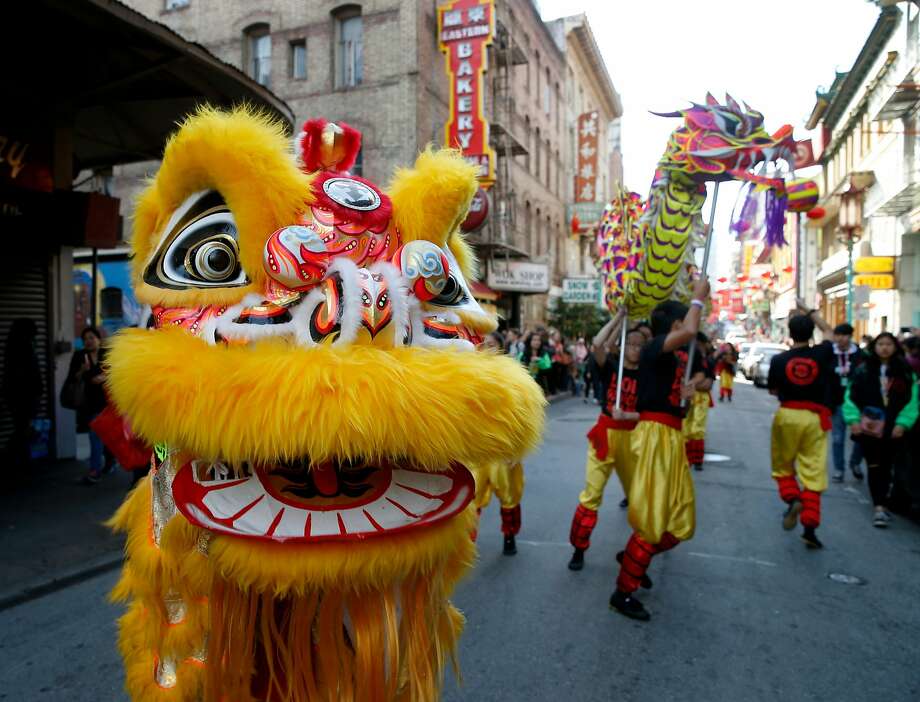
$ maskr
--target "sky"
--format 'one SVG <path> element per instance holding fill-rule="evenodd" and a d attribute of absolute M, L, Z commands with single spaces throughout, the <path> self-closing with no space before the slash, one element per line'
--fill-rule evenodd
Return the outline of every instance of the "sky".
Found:
<path fill-rule="evenodd" d="M 880 10 L 868 0 L 701 0 L 693 3 L 682 0 L 539 0 L 538 5 L 544 20 L 585 12 L 615 88 L 623 101 L 622 136 L 625 186 L 645 195 L 669 133 L 679 124 L 678 120 L 649 115 L 649 111 L 669 112 L 704 100 L 707 90 L 722 100 L 726 91 L 764 114 L 766 131 L 772 133 L 785 123 L 794 126 L 796 139 L 809 138 L 804 126 L 815 102 L 815 90 L 831 84 L 836 70 L 847 71 L 852 66 Z M 730 265 L 731 239 L 728 228 L 739 185 L 731 183 L 721 185 L 714 230 L 715 234 L 710 276 L 725 275 Z M 704 207 L 704 218 L 708 219 L 711 200 Z"/>

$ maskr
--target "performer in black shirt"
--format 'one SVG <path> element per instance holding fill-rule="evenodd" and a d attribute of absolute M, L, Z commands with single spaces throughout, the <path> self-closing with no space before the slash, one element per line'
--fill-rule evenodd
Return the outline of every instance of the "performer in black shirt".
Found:
<path fill-rule="evenodd" d="M 793 530 L 799 520 L 803 527 L 802 539 L 809 548 L 823 547 L 814 532 L 820 523 L 820 495 L 827 487 L 827 470 L 828 432 L 831 428 L 834 387 L 841 382 L 834 375 L 834 352 L 832 343 L 828 340 L 812 347 L 811 342 L 816 324 L 829 339 L 832 329 L 814 309 L 791 317 L 789 321 L 789 329 L 793 344 L 792 349 L 772 357 L 768 379 L 768 389 L 781 401 L 772 425 L 771 438 L 772 477 L 776 480 L 781 498 L 788 506 L 782 521 L 784 530 Z M 800 310 L 805 307 L 799 302 Z"/>
<path fill-rule="evenodd" d="M 640 585 L 648 585 L 646 573 L 653 555 L 667 550 L 692 537 L 695 527 L 695 502 L 693 484 L 685 452 L 682 423 L 685 412 L 681 401 L 691 398 L 704 374 L 696 371 L 688 385 L 684 381 L 689 352 L 684 348 L 697 334 L 702 310 L 709 295 L 708 281 L 696 281 L 691 308 L 674 301 L 660 303 L 652 313 L 653 338 L 643 349 L 640 357 L 637 406 L 639 421 L 632 433 L 633 474 L 630 482 L 628 520 L 634 531 L 627 544 L 615 590 L 610 599 L 610 606 L 626 616 L 645 621 L 651 616 L 633 594 Z M 696 354 L 694 370 L 701 368 Z"/>

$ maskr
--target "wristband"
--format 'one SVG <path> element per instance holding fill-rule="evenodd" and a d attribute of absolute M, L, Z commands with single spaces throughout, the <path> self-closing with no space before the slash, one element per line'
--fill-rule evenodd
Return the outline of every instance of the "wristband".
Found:
<path fill-rule="evenodd" d="M 701 309 L 705 307 L 705 303 L 703 301 L 693 298 L 690 302 L 691 305 L 694 305 L 700 307 Z"/>

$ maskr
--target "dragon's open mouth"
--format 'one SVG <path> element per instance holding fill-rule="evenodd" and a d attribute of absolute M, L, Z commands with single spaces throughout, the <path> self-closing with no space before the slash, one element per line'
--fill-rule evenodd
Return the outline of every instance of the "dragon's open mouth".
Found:
<path fill-rule="evenodd" d="M 474 479 L 466 468 L 456 462 L 443 472 L 423 471 L 398 462 L 378 461 L 358 461 L 327 463 L 310 467 L 306 460 L 266 466 L 195 459 L 186 463 L 176 475 L 172 488 L 176 507 L 189 521 L 197 526 L 236 536 L 283 542 L 307 542 L 358 539 L 390 534 L 437 523 L 460 512 L 473 499 Z"/>

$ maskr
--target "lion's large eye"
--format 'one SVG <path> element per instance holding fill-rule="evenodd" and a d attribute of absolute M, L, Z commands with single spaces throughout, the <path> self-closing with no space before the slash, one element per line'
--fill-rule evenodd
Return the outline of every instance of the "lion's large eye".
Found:
<path fill-rule="evenodd" d="M 237 229 L 233 215 L 218 193 L 212 191 L 194 195 L 180 207 L 156 255 L 145 271 L 145 281 L 153 286 L 174 289 L 241 286 L 249 283 L 248 279 L 240 264 Z"/>

